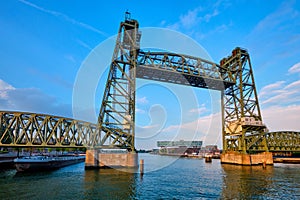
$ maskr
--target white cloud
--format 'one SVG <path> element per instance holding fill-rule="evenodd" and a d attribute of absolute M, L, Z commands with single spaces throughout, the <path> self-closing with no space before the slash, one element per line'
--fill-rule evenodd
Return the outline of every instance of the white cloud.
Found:
<path fill-rule="evenodd" d="M 300 73 L 300 62 L 299 62 L 295 64 L 290 68 L 289 68 L 288 72 L 289 74 Z"/>
<path fill-rule="evenodd" d="M 197 108 L 190 109 L 189 112 L 190 113 L 196 113 L 200 115 L 201 114 L 205 113 L 207 111 L 207 107 L 206 109 L 205 104 L 203 104 Z"/>
<path fill-rule="evenodd" d="M 0 98 L 4 99 L 8 98 L 7 93 L 9 90 L 15 90 L 15 88 L 9 84 L 0 79 Z"/>
<path fill-rule="evenodd" d="M 41 113 L 61 116 L 68 117 L 72 117 L 71 105 L 68 105 L 59 103 L 55 97 L 47 95 L 40 90 L 36 88 L 16 88 L 11 85 L 0 79 L 0 110 L 15 111 L 20 111 L 37 113 Z"/>
<path fill-rule="evenodd" d="M 266 124 L 270 131 L 300 131 L 300 122 L 299 124 L 300 116 L 300 105 L 292 105 L 288 106 L 273 106 L 262 110 L 262 114 L 264 123 Z"/>
<path fill-rule="evenodd" d="M 276 82 L 263 87 L 260 91 L 259 94 L 259 98 L 265 98 L 266 95 L 270 96 L 276 94 L 278 94 L 282 92 L 283 85 L 285 84 L 285 81 L 278 81 Z"/>
<path fill-rule="evenodd" d="M 263 106 L 279 105 L 290 104 L 300 104 L 300 80 L 299 80 L 289 83 L 288 83 L 284 81 L 279 81 L 268 85 L 262 88 L 260 92 L 259 93 L 259 97 Z"/>
<path fill-rule="evenodd" d="M 202 22 L 206 22 L 207 23 L 214 17 L 218 16 L 220 13 L 217 5 L 213 5 L 212 8 L 208 8 L 204 9 L 203 7 L 198 7 L 188 11 L 188 12 L 179 16 L 179 21 L 173 24 L 167 26 L 167 28 L 177 30 L 182 28 L 190 30 L 190 29 L 194 29 L 194 27 L 198 25 Z M 165 23 L 161 23 L 165 25 L 166 23 L 167 22 L 163 21 Z M 210 11 L 210 12 L 204 12 L 206 11 Z M 211 10 L 212 10 L 214 11 L 211 12 Z"/>
<path fill-rule="evenodd" d="M 219 15 L 219 11 L 216 9 L 211 13 L 209 13 L 205 15 L 202 19 L 207 22 L 209 22 L 211 18 L 215 17 L 215 16 Z"/>
<path fill-rule="evenodd" d="M 295 81 L 286 86 L 285 89 L 296 89 L 300 88 L 300 80 L 296 80 L 298 81 Z"/>
<path fill-rule="evenodd" d="M 139 97 L 141 98 L 136 98 L 136 103 L 141 104 L 148 104 L 149 102 L 147 98 L 148 97 Z"/>
<path fill-rule="evenodd" d="M 147 112 L 146 111 L 142 109 L 138 108 L 136 108 L 135 111 L 137 113 L 143 114 Z"/>
<path fill-rule="evenodd" d="M 14 87 L 0 79 L 0 90 L 7 90 L 16 89 Z"/>
<path fill-rule="evenodd" d="M 266 124 L 270 131 L 300 131 L 300 122 L 299 124 L 300 116 L 300 80 L 296 80 L 292 82 L 289 81 L 289 75 L 286 79 L 287 81 L 278 81 L 274 83 L 267 85 L 260 90 L 259 96 L 262 107 L 262 115 L 264 123 Z M 288 75 L 296 73 L 299 67 L 296 64 L 287 71 L 289 71 Z"/>
<path fill-rule="evenodd" d="M 185 28 L 191 28 L 196 24 L 197 24 L 200 19 L 199 14 L 202 10 L 202 8 L 198 7 L 200 8 L 196 8 L 193 10 L 189 10 L 187 14 L 183 15 L 180 16 L 180 20 L 179 23 L 178 21 L 179 25 L 181 25 Z"/>
<path fill-rule="evenodd" d="M 165 20 L 161 21 L 161 26 L 165 26 L 167 28 L 183 32 L 188 35 L 198 40 L 202 40 L 204 38 L 208 36 L 214 35 L 217 33 L 221 33 L 229 29 L 229 27 L 233 25 L 232 21 L 220 24 L 217 22 L 212 22 L 212 20 L 220 15 L 227 7 L 231 6 L 231 2 L 225 1 L 220 0 L 215 2 L 208 2 L 205 4 L 201 4 L 201 6 L 191 9 L 184 13 L 180 15 L 178 21 L 170 24 Z M 207 23 L 212 23 L 206 27 L 205 24 L 209 24 Z"/>

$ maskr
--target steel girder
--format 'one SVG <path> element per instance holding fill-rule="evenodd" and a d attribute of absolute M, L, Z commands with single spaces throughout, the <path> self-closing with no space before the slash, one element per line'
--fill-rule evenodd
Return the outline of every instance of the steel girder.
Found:
<path fill-rule="evenodd" d="M 148 79 L 158 81 L 190 86 L 211 89 L 219 90 L 223 90 L 228 87 L 234 85 L 234 78 L 232 73 L 226 69 L 210 61 L 204 59 L 182 54 L 178 54 L 167 52 L 144 52 L 140 51 L 138 55 L 137 78 Z"/>
<path fill-rule="evenodd" d="M 90 123 L 73 119 L 41 114 L 20 112 L 14 112 L 0 111 L 0 146 L 21 147 L 58 147 L 56 148 L 65 147 L 84 147 L 91 146 L 94 141 L 100 139 L 95 137 L 97 132 L 99 132 L 99 126 L 95 124 Z"/>
<path fill-rule="evenodd" d="M 253 141 L 249 143 L 245 138 L 252 135 L 258 135 L 262 137 L 267 127 L 262 123 L 262 119 L 255 84 L 254 77 L 249 55 L 247 51 L 241 48 L 237 48 L 232 51 L 232 55 L 226 58 L 222 59 L 220 63 L 223 68 L 225 68 L 233 74 L 233 81 L 236 83 L 225 89 L 222 93 L 222 108 L 223 138 L 223 151 L 239 151 L 245 153 L 248 151 L 255 142 Z M 268 150 L 266 145 L 264 145 L 264 151 Z"/>
<path fill-rule="evenodd" d="M 267 144 L 269 151 L 275 151 L 273 152 L 284 151 L 300 151 L 300 132 L 288 131 L 282 131 L 280 132 L 270 132 L 265 134 Z"/>
<path fill-rule="evenodd" d="M 300 152 L 300 132 L 290 131 L 280 131 L 276 132 L 269 132 L 261 134 L 254 135 L 250 135 L 246 137 L 247 143 L 252 144 L 250 145 L 249 146 L 249 151 L 254 152 L 258 152 L 265 151 L 264 146 L 267 145 L 268 149 L 268 151 L 273 152 Z"/>
<path fill-rule="evenodd" d="M 118 35 L 110 67 L 99 115 L 98 119 L 98 123 L 101 127 L 101 131 L 105 133 L 101 140 L 99 145 L 102 146 L 125 148 L 131 151 L 135 150 L 134 142 L 135 128 L 135 95 L 137 55 L 139 49 L 140 33 L 138 30 L 139 25 L 137 21 L 128 18 L 120 24 Z"/>

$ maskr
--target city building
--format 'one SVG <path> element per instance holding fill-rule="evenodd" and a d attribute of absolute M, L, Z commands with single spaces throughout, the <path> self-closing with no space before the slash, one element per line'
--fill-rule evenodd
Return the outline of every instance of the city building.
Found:
<path fill-rule="evenodd" d="M 198 155 L 203 143 L 202 141 L 188 141 L 180 140 L 178 141 L 157 141 L 157 145 L 160 149 L 159 150 L 159 154 L 170 155 L 190 155 L 188 154 Z"/>

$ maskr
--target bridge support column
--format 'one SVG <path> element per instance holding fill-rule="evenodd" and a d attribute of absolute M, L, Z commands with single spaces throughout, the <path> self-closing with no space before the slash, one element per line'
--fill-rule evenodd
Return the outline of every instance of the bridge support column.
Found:
<path fill-rule="evenodd" d="M 86 152 L 85 166 L 86 170 L 88 168 L 98 168 L 99 163 L 98 156 L 98 150 L 96 149 L 87 149 Z"/>
<path fill-rule="evenodd" d="M 261 164 L 273 165 L 273 157 L 272 153 L 269 152 L 265 152 L 256 154 L 247 154 L 236 152 L 226 152 L 221 155 L 221 163 L 224 164 L 246 165 L 263 165 Z"/>
<path fill-rule="evenodd" d="M 85 167 L 86 169 L 91 168 L 126 168 L 133 169 L 138 168 L 138 154 L 134 152 L 128 152 L 127 150 L 119 149 L 92 149 L 86 151 L 86 156 Z"/>

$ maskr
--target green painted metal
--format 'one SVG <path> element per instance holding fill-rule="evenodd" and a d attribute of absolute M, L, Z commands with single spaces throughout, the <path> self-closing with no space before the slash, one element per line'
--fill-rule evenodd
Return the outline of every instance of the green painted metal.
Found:
<path fill-rule="evenodd" d="M 246 154 L 255 142 L 248 142 L 247 137 L 254 135 L 258 135 L 264 138 L 263 136 L 267 129 L 263 123 L 259 105 L 251 62 L 248 52 L 244 49 L 237 47 L 232 52 L 230 56 L 221 60 L 220 65 L 225 68 L 233 74 L 233 81 L 236 83 L 226 88 L 222 94 L 222 106 L 223 142 L 223 151 L 238 151 Z M 264 142 L 264 151 L 269 151 L 264 140 Z"/>
<path fill-rule="evenodd" d="M 0 111 L 0 146 L 19 147 L 84 147 L 91 146 L 96 139 L 95 135 L 99 130 L 99 125 L 77 120 L 55 116 L 32 113 L 18 112 Z"/>
<path fill-rule="evenodd" d="M 124 22 L 121 23 L 120 26 L 112 60 L 110 67 L 100 111 L 98 119 L 98 123 L 101 127 L 101 129 L 104 134 L 100 142 L 100 146 L 111 146 L 111 147 L 128 149 L 130 151 L 135 151 L 134 141 L 135 135 L 135 99 L 137 55 L 139 50 L 139 43 L 141 35 L 138 29 L 139 25 L 138 22 L 127 17 Z"/>
<path fill-rule="evenodd" d="M 226 88 L 235 84 L 234 75 L 232 72 L 210 61 L 200 58 L 182 54 L 178 54 L 167 52 L 146 52 L 140 51 L 138 55 L 137 68 L 137 78 L 148 79 L 163 82 L 165 82 L 202 88 L 218 90 L 222 91 Z"/>
<path fill-rule="evenodd" d="M 254 143 L 249 149 L 250 152 L 255 152 L 264 151 L 264 145 L 267 145 L 268 149 L 268 151 L 273 152 L 300 152 L 300 132 L 290 131 L 280 131 L 276 132 L 268 132 L 263 134 L 263 136 L 257 135 L 255 135 L 247 137 L 247 141 L 250 143 Z"/>
<path fill-rule="evenodd" d="M 77 120 L 48 115 L 20 112 L 0 111 L 0 146 L 27 147 L 77 147 L 84 146 L 90 148 L 120 148 L 135 152 L 135 100 L 136 78 L 148 79 L 156 81 L 165 82 L 201 88 L 218 90 L 221 92 L 223 147 L 224 151 L 235 151 L 246 153 L 261 151 L 300 151 L 300 132 L 276 132 L 268 133 L 267 129 L 262 120 L 249 53 L 244 48 L 235 48 L 230 56 L 221 60 L 220 65 L 203 59 L 187 55 L 164 52 L 143 52 L 140 48 L 141 35 L 138 22 L 130 18 L 127 12 L 125 21 L 121 22 L 114 50 L 98 118 L 98 123 L 94 124 Z"/>

